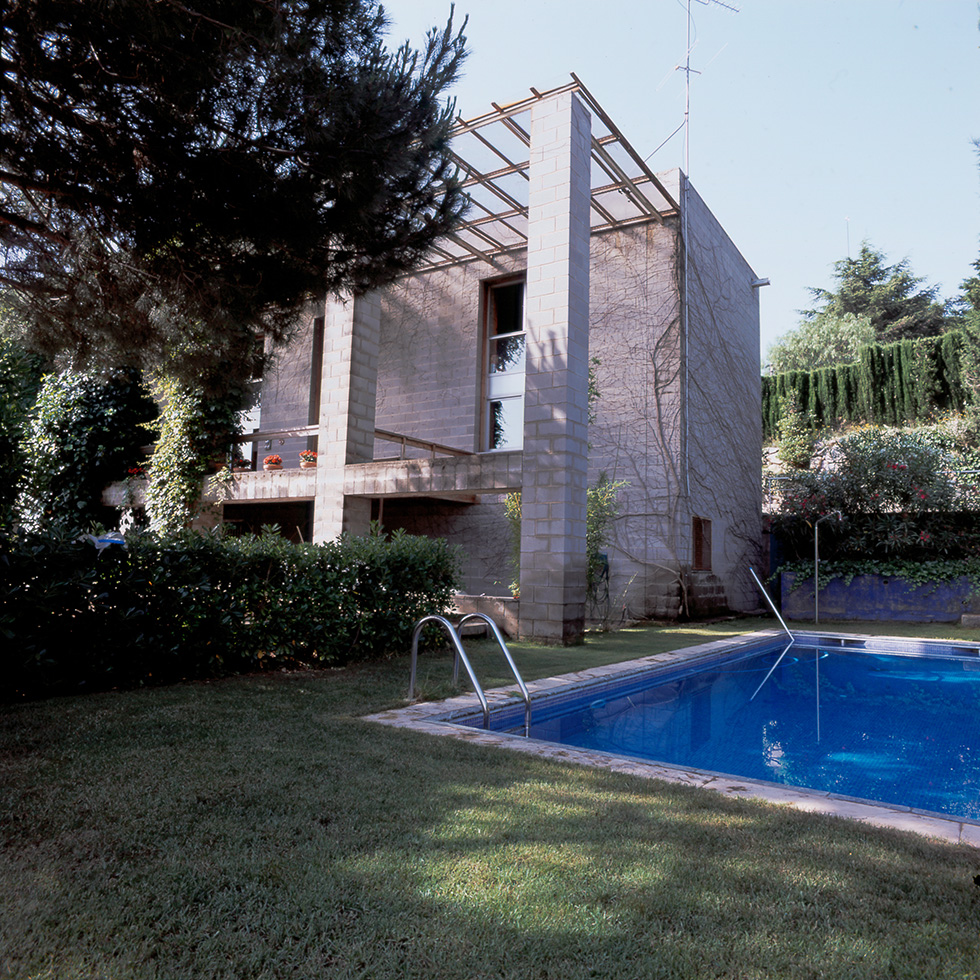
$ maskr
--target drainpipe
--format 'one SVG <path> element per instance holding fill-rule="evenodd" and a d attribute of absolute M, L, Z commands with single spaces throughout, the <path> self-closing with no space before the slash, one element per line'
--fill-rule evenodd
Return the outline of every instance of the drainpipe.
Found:
<path fill-rule="evenodd" d="M 683 385 L 683 411 L 684 419 L 683 442 L 685 487 L 688 505 L 690 509 L 689 412 L 690 399 L 689 394 L 689 295 L 688 288 L 689 268 L 688 209 L 688 192 L 689 178 L 684 173 L 681 188 L 682 227 L 683 249 L 683 281 L 681 319 L 682 341 L 682 357 L 684 366 Z"/>

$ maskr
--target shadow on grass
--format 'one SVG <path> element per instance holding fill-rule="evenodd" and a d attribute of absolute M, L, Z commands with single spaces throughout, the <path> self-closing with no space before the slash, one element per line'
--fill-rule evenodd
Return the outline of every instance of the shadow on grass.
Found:
<path fill-rule="evenodd" d="M 0 977 L 43 977 L 459 977 L 977 977 L 978 854 L 902 834 L 375 725 L 355 717 L 403 697 L 403 662 L 313 675 L 272 675 L 17 706 L 4 713 L 0 730 L 4 823 L 0 878 Z"/>

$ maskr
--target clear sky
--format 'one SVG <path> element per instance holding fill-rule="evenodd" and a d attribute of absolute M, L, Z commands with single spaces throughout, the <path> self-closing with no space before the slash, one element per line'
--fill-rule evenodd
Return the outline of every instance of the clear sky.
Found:
<path fill-rule="evenodd" d="M 914 273 L 952 297 L 980 254 L 980 161 L 972 142 L 980 137 L 980 37 L 977 0 L 730 0 L 738 14 L 706 0 L 692 0 L 693 36 L 691 101 L 690 179 L 757 274 L 773 283 L 761 290 L 762 349 L 799 322 L 798 311 L 811 305 L 807 286 L 831 286 L 832 264 L 868 240 L 893 263 L 907 257 Z M 469 60 L 454 93 L 462 116 L 469 118 L 501 104 L 563 83 L 574 70 L 642 156 L 652 153 L 682 123 L 686 42 L 686 0 L 456 0 L 456 21 L 468 14 Z M 449 0 L 389 0 L 383 4 L 393 22 L 389 42 L 421 42 L 427 28 L 446 23 Z M 684 165 L 683 133 L 678 133 L 648 161 L 655 171 Z"/>

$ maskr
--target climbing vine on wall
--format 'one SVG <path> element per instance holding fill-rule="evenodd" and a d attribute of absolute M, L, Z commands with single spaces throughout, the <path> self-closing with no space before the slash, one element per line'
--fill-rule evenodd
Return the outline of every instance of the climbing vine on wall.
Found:
<path fill-rule="evenodd" d="M 587 489 L 586 543 L 587 563 L 587 594 L 590 599 L 594 596 L 601 573 L 605 564 L 602 551 L 609 539 L 612 523 L 619 511 L 617 500 L 620 490 L 628 485 L 626 481 L 611 481 L 603 472 L 595 485 Z M 505 497 L 505 513 L 511 535 L 511 563 L 516 577 L 510 587 L 514 595 L 518 595 L 520 576 L 521 508 L 521 492 L 512 492 Z"/>
<path fill-rule="evenodd" d="M 154 379 L 154 393 L 162 407 L 158 429 L 159 434 L 150 462 L 146 501 L 151 530 L 162 532 L 178 531 L 189 524 L 199 509 L 203 478 L 217 465 L 227 466 L 230 462 L 238 432 L 238 414 L 244 399 L 244 389 L 237 388 L 220 397 L 209 397 L 202 388 L 192 387 L 172 377 L 160 373 Z"/>

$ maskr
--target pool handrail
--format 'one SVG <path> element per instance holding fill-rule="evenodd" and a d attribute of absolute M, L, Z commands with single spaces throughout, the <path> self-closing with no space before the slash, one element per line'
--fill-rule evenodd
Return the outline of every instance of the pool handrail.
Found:
<path fill-rule="evenodd" d="M 461 618 L 456 628 L 461 636 L 463 625 L 470 621 L 481 621 L 488 625 L 506 659 L 512 674 L 518 684 L 525 707 L 525 736 L 529 735 L 531 719 L 531 701 L 529 693 L 499 629 L 492 619 L 486 613 L 474 612 L 465 615 Z M 454 664 L 454 682 L 456 679 L 456 669 Z"/>
<path fill-rule="evenodd" d="M 749 571 L 769 605 L 773 612 L 792 642 L 795 642 L 795 637 L 786 624 L 776 607 L 770 596 L 752 567 L 750 565 Z"/>
<path fill-rule="evenodd" d="M 475 690 L 481 705 L 483 716 L 483 725 L 485 729 L 489 728 L 489 707 L 485 694 L 467 657 L 455 628 L 446 618 L 438 615 L 429 615 L 420 619 L 415 625 L 412 640 L 410 682 L 408 697 L 410 701 L 414 699 L 419 637 L 426 623 L 432 622 L 442 625 L 448 632 L 455 651 L 454 668 L 454 677 L 458 675 L 458 662 L 462 661 Z"/>
<path fill-rule="evenodd" d="M 755 697 L 778 666 L 786 654 L 794 644 L 793 638 L 786 646 L 780 655 L 765 676 L 749 699 L 750 703 Z"/>

